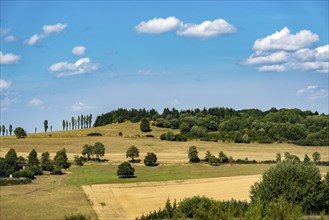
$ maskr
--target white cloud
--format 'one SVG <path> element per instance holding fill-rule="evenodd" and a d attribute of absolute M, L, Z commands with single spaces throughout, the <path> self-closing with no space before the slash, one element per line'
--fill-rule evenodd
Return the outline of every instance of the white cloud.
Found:
<path fill-rule="evenodd" d="M 76 102 L 75 104 L 70 107 L 70 111 L 75 112 L 81 112 L 86 110 L 94 108 L 91 106 L 89 106 L 81 102 Z"/>
<path fill-rule="evenodd" d="M 299 97 L 303 97 L 313 101 L 316 100 L 327 98 L 329 93 L 328 94 L 328 89 L 319 88 L 317 85 L 309 85 L 311 86 L 307 86 L 307 88 L 302 89 L 296 92 L 298 93 L 296 93 Z"/>
<path fill-rule="evenodd" d="M 86 47 L 82 46 L 77 46 L 72 49 L 72 53 L 75 55 L 83 55 L 85 53 L 86 49 Z"/>
<path fill-rule="evenodd" d="M 155 18 L 146 22 L 144 21 L 135 26 L 135 31 L 138 33 L 157 34 L 160 34 L 166 32 L 176 29 L 181 23 L 181 21 L 175 17 L 173 16 L 169 16 L 171 17 L 163 18 Z"/>
<path fill-rule="evenodd" d="M 67 26 L 67 24 L 58 23 L 54 25 L 45 25 L 43 26 L 43 30 L 45 34 L 57 33 L 61 33 Z"/>
<path fill-rule="evenodd" d="M 10 88 L 11 84 L 11 82 L 6 80 L 0 79 L 0 89 L 2 93 L 2 90 L 6 90 Z"/>
<path fill-rule="evenodd" d="M 303 48 L 308 47 L 319 41 L 319 39 L 318 35 L 308 30 L 302 30 L 294 35 L 290 33 L 290 30 L 286 27 L 285 27 L 280 31 L 276 31 L 275 33 L 268 36 L 264 38 L 258 39 L 254 42 L 253 50 L 257 51 L 280 50 L 297 50 Z"/>
<path fill-rule="evenodd" d="M 33 35 L 28 39 L 24 41 L 25 43 L 26 44 L 32 46 L 39 46 L 40 44 L 40 40 L 44 38 L 49 37 L 50 34 L 55 33 L 59 33 L 63 32 L 66 27 L 69 26 L 66 24 L 58 23 L 54 25 L 45 25 L 42 27 L 43 31 L 43 33 L 41 34 L 35 34 Z"/>
<path fill-rule="evenodd" d="M 17 38 L 15 36 L 9 35 L 11 36 L 8 36 L 4 38 L 4 42 L 9 43 L 11 43 L 17 41 Z"/>
<path fill-rule="evenodd" d="M 58 74 L 55 76 L 60 77 L 65 77 L 83 74 L 89 73 L 98 70 L 99 66 L 100 65 L 96 63 L 92 63 L 89 58 L 81 58 L 74 63 L 62 62 L 56 63 L 50 66 L 48 69 L 51 72 L 55 72 Z"/>
<path fill-rule="evenodd" d="M 40 40 L 46 36 L 42 35 L 35 34 L 33 35 L 28 39 L 24 41 L 27 45 L 33 46 L 40 45 Z"/>
<path fill-rule="evenodd" d="M 43 101 L 39 99 L 35 98 L 34 97 L 31 101 L 30 99 L 29 106 L 32 106 L 37 107 L 43 105 Z"/>
<path fill-rule="evenodd" d="M 304 71 L 325 73 L 329 73 L 329 45 L 326 45 L 315 48 L 311 48 L 311 46 L 314 42 L 319 40 L 318 35 L 306 30 L 302 30 L 295 35 L 291 35 L 288 28 L 284 28 L 284 29 L 260 40 L 256 40 L 254 47 L 254 53 L 242 63 L 245 65 L 250 65 L 255 66 L 260 71 L 273 71 L 279 72 L 292 70 L 297 71 Z"/>
<path fill-rule="evenodd" d="M 0 52 L 0 64 L 15 64 L 19 62 L 21 58 L 21 56 L 10 53 L 8 53 L 6 54 L 1 51 Z"/>
<path fill-rule="evenodd" d="M 236 32 L 236 28 L 232 25 L 222 19 L 217 19 L 213 21 L 205 21 L 200 24 L 183 24 L 177 31 L 177 35 L 182 36 L 193 37 L 204 38 L 213 37 L 224 34 L 228 34 Z"/>

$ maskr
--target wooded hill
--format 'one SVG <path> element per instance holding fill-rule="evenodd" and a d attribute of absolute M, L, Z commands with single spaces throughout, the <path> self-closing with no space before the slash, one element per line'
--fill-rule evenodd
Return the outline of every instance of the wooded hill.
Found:
<path fill-rule="evenodd" d="M 323 114 L 319 115 L 318 112 L 307 111 L 303 111 L 299 109 L 280 109 L 272 108 L 267 111 L 262 111 L 258 109 L 253 109 L 235 110 L 231 108 L 218 107 L 212 108 L 181 110 L 171 109 L 165 108 L 161 115 L 154 109 L 149 110 L 143 109 L 119 109 L 97 116 L 94 126 L 101 126 L 113 123 L 121 123 L 125 121 L 138 122 L 145 118 L 152 121 L 152 125 L 159 127 L 163 127 L 175 129 L 179 129 L 181 134 L 174 134 L 170 132 L 162 135 L 160 139 L 171 141 L 185 141 L 188 139 L 199 139 L 207 141 L 233 141 L 237 143 L 245 143 L 256 142 L 263 143 L 286 142 L 308 146 L 329 146 L 329 115 Z"/>

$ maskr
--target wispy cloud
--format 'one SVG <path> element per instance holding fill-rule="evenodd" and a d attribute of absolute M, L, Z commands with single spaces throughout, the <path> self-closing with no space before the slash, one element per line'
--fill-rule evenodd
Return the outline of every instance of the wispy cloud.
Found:
<path fill-rule="evenodd" d="M 58 24 L 50 25 L 45 25 L 42 27 L 43 31 L 43 33 L 39 34 L 35 34 L 30 37 L 30 38 L 25 40 L 24 43 L 31 46 L 40 46 L 41 44 L 41 39 L 45 38 L 50 36 L 50 34 L 55 33 L 59 34 L 59 33 L 63 32 L 68 25 L 67 24 L 57 23 Z"/>
<path fill-rule="evenodd" d="M 17 38 L 15 36 L 11 35 L 6 37 L 5 37 L 3 41 L 7 43 L 11 43 L 17 41 Z"/>
<path fill-rule="evenodd" d="M 306 98 L 310 100 L 317 100 L 327 98 L 329 93 L 328 94 L 328 89 L 319 88 L 319 86 L 315 85 L 310 85 L 305 88 L 298 91 L 296 92 L 297 96 Z"/>
<path fill-rule="evenodd" d="M 0 91 L 3 92 L 1 91 L 6 90 L 10 88 L 11 84 L 11 82 L 7 80 L 0 79 Z"/>
<path fill-rule="evenodd" d="M 75 104 L 70 107 L 70 111 L 75 112 L 81 112 L 87 110 L 92 109 L 95 107 L 89 106 L 87 105 L 82 102 L 76 102 Z"/>
<path fill-rule="evenodd" d="M 295 34 L 290 34 L 290 30 L 285 27 L 280 31 L 261 39 L 256 40 L 253 47 L 254 53 L 242 63 L 245 65 L 255 66 L 260 71 L 270 71 L 279 72 L 292 70 L 297 71 L 307 71 L 314 72 L 329 73 L 329 45 L 326 45 L 315 48 L 310 47 L 316 42 L 319 41 L 318 35 L 308 30 L 303 30 L 294 35 Z"/>
<path fill-rule="evenodd" d="M 1 51 L 0 52 L 0 64 L 15 64 L 19 62 L 21 60 L 21 56 L 19 55 L 11 54 L 13 53 L 8 53 L 6 54 Z"/>
<path fill-rule="evenodd" d="M 77 46 L 73 48 L 72 51 L 73 54 L 78 56 L 83 55 L 86 51 L 86 47 L 82 46 Z"/>
<path fill-rule="evenodd" d="M 213 37 L 225 34 L 230 34 L 236 32 L 237 29 L 231 24 L 229 24 L 226 20 L 222 19 L 216 19 L 212 21 L 205 21 L 199 24 L 185 23 L 179 19 L 173 16 L 165 18 L 154 18 L 150 20 L 142 22 L 135 26 L 135 30 L 137 33 L 152 34 L 160 34 L 171 31 L 176 30 L 176 34 L 179 36 L 190 37 L 202 38 L 206 38 Z"/>
<path fill-rule="evenodd" d="M 37 98 L 33 98 L 31 101 L 30 99 L 29 106 L 38 107 L 43 105 L 43 101 Z"/>
<path fill-rule="evenodd" d="M 56 63 L 52 65 L 47 69 L 50 70 L 48 71 L 57 73 L 56 77 L 65 77 L 79 75 L 93 72 L 98 70 L 99 66 L 100 65 L 96 63 L 92 63 L 88 57 L 86 58 L 82 58 L 76 61 L 75 63 L 63 62 Z"/>

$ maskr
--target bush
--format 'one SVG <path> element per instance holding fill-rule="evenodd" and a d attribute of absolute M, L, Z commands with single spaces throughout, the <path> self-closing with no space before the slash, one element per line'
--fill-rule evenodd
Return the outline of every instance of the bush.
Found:
<path fill-rule="evenodd" d="M 154 138 L 154 135 L 150 134 L 146 134 L 148 135 L 145 135 L 145 137 Z"/>
<path fill-rule="evenodd" d="M 57 166 L 55 166 L 52 172 L 51 173 L 51 174 L 56 175 L 62 175 L 63 173 L 61 170 L 61 168 Z"/>
<path fill-rule="evenodd" d="M 43 173 L 40 167 L 38 166 L 32 166 L 28 169 L 34 173 L 34 175 L 43 175 Z"/>
<path fill-rule="evenodd" d="M 146 157 L 145 155 L 144 164 L 147 166 L 154 166 L 159 165 L 155 162 L 157 162 L 157 158 L 156 154 L 152 153 L 147 153 Z"/>
<path fill-rule="evenodd" d="M 65 216 L 64 220 L 89 220 L 90 218 L 85 216 L 81 214 L 73 214 L 75 215 Z"/>
<path fill-rule="evenodd" d="M 35 179 L 34 174 L 31 170 L 21 170 L 17 171 L 13 173 L 12 174 L 13 177 L 16 178 L 24 178 Z"/>
<path fill-rule="evenodd" d="M 87 134 L 87 136 L 102 136 L 102 134 L 100 133 L 95 132 Z"/>
<path fill-rule="evenodd" d="M 49 160 L 50 161 L 46 161 L 43 165 L 42 163 L 42 170 L 47 171 L 48 171 L 52 172 L 55 168 L 54 163 L 53 162 Z"/>
<path fill-rule="evenodd" d="M 314 164 L 286 162 L 279 162 L 277 165 L 272 167 L 263 174 L 262 181 L 254 184 L 252 187 L 250 192 L 252 201 L 254 202 L 258 199 L 263 203 L 267 204 L 274 200 L 277 200 L 281 197 L 288 201 L 289 203 L 301 206 L 303 210 L 309 213 L 318 213 L 323 210 L 324 206 L 322 199 L 323 197 L 321 177 L 319 169 Z"/>
<path fill-rule="evenodd" d="M 134 177 L 134 174 L 135 170 L 131 165 L 129 162 L 124 162 L 118 166 L 117 175 L 120 178 L 125 178 Z"/>
<path fill-rule="evenodd" d="M 32 180 L 29 178 L 0 178 L 0 186 L 15 185 L 19 185 L 32 183 Z"/>
<path fill-rule="evenodd" d="M 74 157 L 74 163 L 75 161 L 76 165 L 81 166 L 83 166 L 84 163 L 86 159 L 82 156 L 78 157 L 80 156 L 76 155 Z"/>

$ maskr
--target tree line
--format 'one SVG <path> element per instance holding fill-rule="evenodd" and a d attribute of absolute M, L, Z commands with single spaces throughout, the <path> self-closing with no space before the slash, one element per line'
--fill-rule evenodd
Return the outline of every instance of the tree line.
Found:
<path fill-rule="evenodd" d="M 6 136 L 10 135 L 11 136 L 13 131 L 13 127 L 11 123 L 8 127 L 7 129 L 5 125 L 0 125 L 0 135 L 1 133 L 3 137 L 4 136 L 6 135 Z"/>
<path fill-rule="evenodd" d="M 101 126 L 113 123 L 121 123 L 125 121 L 138 122 L 146 118 L 151 121 L 153 126 L 176 129 L 180 129 L 180 136 L 175 137 L 170 134 L 161 135 L 163 140 L 176 141 L 185 141 L 189 139 L 199 139 L 207 141 L 217 141 L 243 143 L 248 143 L 255 142 L 262 143 L 285 142 L 307 146 L 329 146 L 329 115 L 325 114 L 321 114 L 309 110 L 303 111 L 297 108 L 291 109 L 284 108 L 280 109 L 272 108 L 266 111 L 262 111 L 258 109 L 250 109 L 236 110 L 231 108 L 218 107 L 214 108 L 179 110 L 165 108 L 161 115 L 154 109 L 149 110 L 141 109 L 118 109 L 96 117 L 94 126 Z"/>
<path fill-rule="evenodd" d="M 77 117 L 76 118 L 72 116 L 71 119 L 72 120 L 63 120 L 62 122 L 62 126 L 63 130 L 72 130 L 86 128 L 91 128 L 92 126 L 92 114 L 88 114 L 90 115 L 80 115 Z"/>

